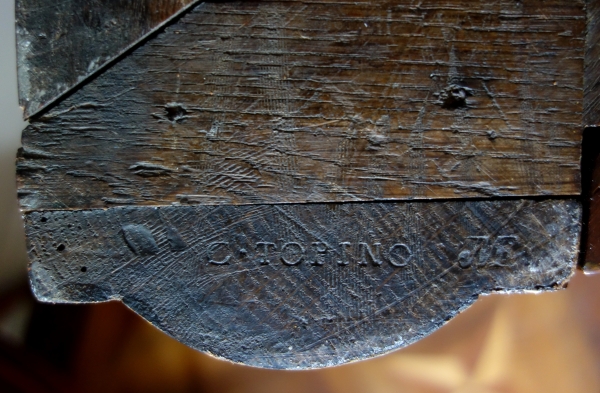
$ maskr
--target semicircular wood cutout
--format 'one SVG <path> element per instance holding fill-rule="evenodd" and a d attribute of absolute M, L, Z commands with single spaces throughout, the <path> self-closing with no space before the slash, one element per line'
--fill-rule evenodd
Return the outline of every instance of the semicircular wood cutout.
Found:
<path fill-rule="evenodd" d="M 247 206 L 219 206 L 129 207 L 102 210 L 37 212 L 26 215 L 33 291 L 40 300 L 52 302 L 93 302 L 119 299 L 156 326 L 191 347 L 244 364 L 268 368 L 301 369 L 329 366 L 376 356 L 407 345 L 437 329 L 483 294 L 495 291 L 518 291 L 560 288 L 573 273 L 579 240 L 580 210 L 577 202 L 564 200 L 536 202 L 517 200 L 513 201 L 432 202 Z"/>

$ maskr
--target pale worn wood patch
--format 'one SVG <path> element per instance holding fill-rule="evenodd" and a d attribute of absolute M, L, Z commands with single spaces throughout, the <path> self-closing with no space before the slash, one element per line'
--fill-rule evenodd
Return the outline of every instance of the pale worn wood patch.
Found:
<path fill-rule="evenodd" d="M 19 95 L 20 104 L 23 108 L 25 117 L 34 115 L 129 48 L 155 29 L 191 4 L 194 0 L 90 0 L 86 1 L 74 0 L 16 0 L 16 19 Z"/>

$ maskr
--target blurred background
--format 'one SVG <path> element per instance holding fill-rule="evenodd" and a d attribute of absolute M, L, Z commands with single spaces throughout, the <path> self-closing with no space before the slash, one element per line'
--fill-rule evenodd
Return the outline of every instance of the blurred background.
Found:
<path fill-rule="evenodd" d="M 321 392 L 562 392 L 583 393 L 600 392 L 600 275 L 588 276 L 578 273 L 566 290 L 554 293 L 515 295 L 494 295 L 480 298 L 475 305 L 435 333 L 412 346 L 378 358 L 330 369 L 296 372 L 261 370 L 233 364 L 194 351 L 161 333 L 118 302 L 93 305 L 49 305 L 36 302 L 29 291 L 27 280 L 27 261 L 22 224 L 16 198 L 14 160 L 20 141 L 20 132 L 25 127 L 17 101 L 14 29 L 14 0 L 0 0 L 0 141 L 0 392 Z"/>

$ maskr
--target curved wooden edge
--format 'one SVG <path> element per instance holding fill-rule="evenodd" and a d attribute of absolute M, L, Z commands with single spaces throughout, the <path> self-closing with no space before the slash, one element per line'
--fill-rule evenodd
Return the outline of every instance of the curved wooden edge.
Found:
<path fill-rule="evenodd" d="M 578 201 L 549 199 L 544 201 L 522 200 L 290 205 L 278 206 L 213 206 L 127 207 L 102 210 L 35 212 L 25 215 L 32 287 L 39 300 L 50 302 L 94 302 L 119 299 L 156 326 L 191 347 L 241 363 L 265 368 L 302 369 L 330 366 L 376 356 L 411 343 L 432 332 L 469 305 L 481 294 L 497 291 L 519 292 L 562 288 L 573 273 L 578 255 L 581 217 Z"/>

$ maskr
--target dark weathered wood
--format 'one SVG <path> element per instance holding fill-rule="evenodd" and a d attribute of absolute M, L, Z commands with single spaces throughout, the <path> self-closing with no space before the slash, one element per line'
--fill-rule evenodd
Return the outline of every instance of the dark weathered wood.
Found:
<path fill-rule="evenodd" d="M 86 1 L 66 0 L 16 0 L 18 72 L 20 105 L 24 108 L 25 118 L 34 114 L 89 76 L 175 15 L 190 5 L 194 0 L 90 0 Z"/>
<path fill-rule="evenodd" d="M 584 209 L 585 229 L 584 249 L 583 270 L 589 273 L 598 273 L 600 269 L 600 197 L 599 193 L 600 181 L 600 127 L 600 78 L 600 2 L 595 0 L 586 0 L 588 20 L 587 25 L 584 83 L 584 122 L 588 127 L 585 132 L 586 136 L 584 140 L 584 152 L 582 160 Z"/>
<path fill-rule="evenodd" d="M 18 164 L 21 203 L 24 210 L 95 208 L 122 205 L 285 203 L 579 194 L 583 55 L 585 21 L 582 1 L 501 1 L 490 3 L 455 0 L 414 2 L 365 0 L 356 2 L 243 2 L 202 4 L 39 119 L 24 132 L 23 151 Z"/>
<path fill-rule="evenodd" d="M 28 240 L 32 286 L 38 299 L 49 302 L 94 302 L 119 299 L 160 328 L 190 346 L 245 364 L 274 368 L 314 368 L 371 357 L 408 344 L 438 328 L 485 292 L 561 289 L 572 274 L 579 247 L 581 208 L 572 198 L 579 194 L 583 99 L 584 1 L 539 0 L 483 2 L 458 1 L 284 1 L 202 3 L 34 120 L 25 131 L 17 165 L 20 198 Z M 137 7 L 139 0 L 127 5 L 116 2 L 106 13 L 93 7 L 105 21 L 115 7 Z M 63 72 L 38 63 L 42 72 Z"/>
<path fill-rule="evenodd" d="M 25 215 L 33 290 L 39 299 L 52 302 L 86 302 L 119 299 L 158 327 L 188 345 L 235 361 L 268 368 L 308 368 L 331 365 L 374 356 L 406 345 L 430 333 L 473 302 L 480 293 L 558 288 L 572 275 L 579 242 L 580 210 L 578 203 L 570 200 L 514 201 L 426 202 L 249 206 L 220 206 L 126 207 L 101 210 L 34 212 Z"/>
<path fill-rule="evenodd" d="M 585 60 L 584 89 L 584 122 L 586 126 L 600 126 L 600 2 L 596 0 L 586 0 L 587 16 L 587 30 Z"/>

